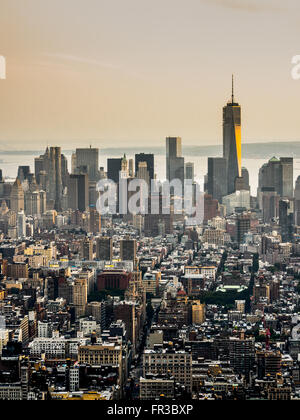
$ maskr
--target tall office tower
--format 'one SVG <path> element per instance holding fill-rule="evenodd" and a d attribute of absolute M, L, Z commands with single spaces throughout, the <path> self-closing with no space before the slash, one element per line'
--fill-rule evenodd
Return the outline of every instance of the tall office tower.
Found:
<path fill-rule="evenodd" d="M 24 192 L 20 181 L 17 177 L 16 180 L 12 187 L 10 197 L 10 206 L 11 210 L 17 213 L 23 210 L 24 210 L 25 206 L 24 199 Z"/>
<path fill-rule="evenodd" d="M 185 179 L 193 181 L 192 182 L 193 184 L 195 177 L 195 171 L 194 164 L 195 163 L 189 162 L 185 164 Z"/>
<path fill-rule="evenodd" d="M 82 244 L 81 255 L 84 260 L 88 261 L 92 261 L 93 259 L 93 240 L 88 238 L 87 238 L 83 240 Z"/>
<path fill-rule="evenodd" d="M 261 209 L 261 193 L 263 188 L 269 187 L 274 188 L 275 192 L 281 197 L 292 199 L 293 197 L 293 158 L 287 158 L 281 157 L 280 159 L 273 157 L 259 169 L 259 174 L 258 197 L 258 201 Z"/>
<path fill-rule="evenodd" d="M 49 191 L 50 199 L 54 199 L 54 209 L 60 212 L 62 208 L 61 203 L 63 189 L 62 180 L 62 166 L 61 147 L 50 147 L 50 157 L 49 180 Z"/>
<path fill-rule="evenodd" d="M 239 104 L 234 101 L 234 93 L 233 80 L 232 82 L 232 99 L 223 109 L 223 156 L 226 160 L 227 166 L 227 194 L 235 193 L 235 182 L 237 177 L 242 177 L 241 150 L 241 108 Z"/>
<path fill-rule="evenodd" d="M 39 190 L 40 200 L 40 213 L 43 215 L 47 210 L 47 202 L 46 204 L 47 199 L 47 195 L 45 191 L 41 190 L 40 192 Z"/>
<path fill-rule="evenodd" d="M 296 226 L 300 226 L 300 177 L 299 175 L 296 181 L 294 195 L 294 222 Z"/>
<path fill-rule="evenodd" d="M 92 208 L 90 208 L 89 211 L 89 232 L 96 234 L 100 232 L 101 230 L 101 217 L 99 213 L 96 209 Z"/>
<path fill-rule="evenodd" d="M 112 180 L 113 181 L 117 184 L 119 183 L 119 177 L 122 166 L 122 158 L 112 158 L 107 160 L 107 176 L 108 180 Z"/>
<path fill-rule="evenodd" d="M 253 367 L 255 362 L 255 341 L 251 338 L 247 339 L 241 338 L 242 339 L 234 338 L 230 338 L 229 343 L 230 364 L 235 370 L 237 372 L 240 374 L 250 375 L 249 374 Z"/>
<path fill-rule="evenodd" d="M 293 215 L 291 211 L 291 204 L 289 200 L 285 198 L 281 198 L 279 202 L 279 225 L 281 229 L 282 242 L 289 242 L 292 240 L 293 220 Z"/>
<path fill-rule="evenodd" d="M 148 169 L 147 164 L 146 162 L 139 162 L 139 164 L 138 169 L 136 173 L 136 177 L 137 179 L 141 179 L 145 181 L 146 181 L 147 184 L 150 185 L 150 177 Z"/>
<path fill-rule="evenodd" d="M 88 175 L 84 174 L 76 175 L 73 174 L 69 176 L 68 189 L 68 208 L 74 210 L 78 210 L 82 212 L 86 211 L 89 205 L 89 190 Z"/>
<path fill-rule="evenodd" d="M 96 256 L 97 260 L 104 261 L 112 261 L 113 257 L 113 242 L 112 238 L 108 237 L 99 237 L 101 238 L 97 238 L 96 247 Z"/>
<path fill-rule="evenodd" d="M 251 223 L 251 215 L 247 213 L 245 213 L 237 216 L 236 225 L 236 231 L 237 243 L 239 244 L 243 243 L 244 237 L 245 233 L 246 235 L 250 229 Z"/>
<path fill-rule="evenodd" d="M 273 219 L 277 217 L 278 217 L 279 211 L 279 201 L 280 197 L 279 196 L 276 192 L 274 187 L 264 187 L 261 191 L 261 199 L 262 203 L 263 219 L 264 223 L 268 223 Z"/>
<path fill-rule="evenodd" d="M 68 179 L 68 174 L 69 176 L 68 169 L 68 161 L 64 154 L 61 154 L 61 172 L 62 184 L 63 188 L 67 187 Z"/>
<path fill-rule="evenodd" d="M 124 239 L 120 241 L 120 257 L 122 261 L 131 261 L 135 262 L 136 260 L 136 251 L 137 247 L 136 240 L 134 239 Z"/>
<path fill-rule="evenodd" d="M 24 211 L 22 211 L 18 213 L 17 220 L 17 235 L 18 239 L 26 237 L 26 217 L 24 213 Z"/>
<path fill-rule="evenodd" d="M 213 199 L 213 197 L 209 194 L 205 194 L 204 199 L 204 217 L 203 222 L 206 223 L 210 220 L 214 219 L 215 217 L 219 215 L 219 204 L 217 199 Z"/>
<path fill-rule="evenodd" d="M 71 160 L 71 173 L 74 174 L 76 173 L 77 165 L 77 158 L 76 153 L 72 153 Z"/>
<path fill-rule="evenodd" d="M 208 194 L 212 196 L 214 200 L 217 199 L 221 204 L 222 198 L 227 195 L 227 181 L 226 177 L 227 169 L 226 158 L 208 158 L 208 181 L 207 186 Z"/>
<path fill-rule="evenodd" d="M 247 169 L 248 168 L 242 167 L 242 176 L 244 188 L 245 190 L 249 190 L 250 192 L 250 190 L 249 173 Z"/>
<path fill-rule="evenodd" d="M 151 200 L 148 201 L 149 211 L 144 217 L 144 235 L 147 237 L 156 237 L 160 235 L 162 236 L 170 234 L 173 234 L 174 228 L 173 224 L 174 220 L 174 205 L 171 203 L 170 209 L 166 209 L 165 206 L 166 197 L 163 196 L 162 191 L 151 194 Z M 158 205 L 157 212 L 152 212 L 150 207 Z"/>
<path fill-rule="evenodd" d="M 72 289 L 72 298 L 73 304 L 75 308 L 75 314 L 77 318 L 85 315 L 87 302 L 88 289 L 87 286 L 87 279 L 75 279 Z"/>
<path fill-rule="evenodd" d="M 86 167 L 90 182 L 91 181 L 99 181 L 99 149 L 90 147 L 91 148 L 88 148 L 76 149 L 76 167 L 78 168 L 82 167 Z"/>
<path fill-rule="evenodd" d="M 21 183 L 25 181 L 28 177 L 30 173 L 30 167 L 28 166 L 19 166 L 18 171 L 18 178 L 20 179 Z"/>
<path fill-rule="evenodd" d="M 51 147 L 50 150 L 47 146 L 45 153 L 38 158 L 35 158 L 35 178 L 40 187 L 47 192 L 47 202 L 56 210 L 60 211 L 62 207 L 63 188 L 67 185 L 68 172 L 67 165 L 67 160 L 64 155 L 61 154 L 61 147 Z"/>
<path fill-rule="evenodd" d="M 148 171 L 149 173 L 150 181 L 155 178 L 154 157 L 154 155 L 152 154 L 148 154 L 140 153 L 135 155 L 135 173 L 137 177 L 137 174 L 140 161 L 141 162 L 146 162 Z"/>
<path fill-rule="evenodd" d="M 28 216 L 40 216 L 41 214 L 41 205 L 40 201 L 41 197 L 39 191 L 35 191 L 33 192 L 27 191 L 25 194 L 25 214 Z"/>
<path fill-rule="evenodd" d="M 184 159 L 182 156 L 182 142 L 181 138 L 177 137 L 178 138 L 172 137 L 168 137 L 166 140 L 166 176 L 167 180 L 171 182 L 171 181 L 175 179 L 179 179 L 184 186 L 184 175 L 185 170 L 184 163 Z"/>
<path fill-rule="evenodd" d="M 280 160 L 281 165 L 282 169 L 282 191 L 281 193 L 282 197 L 285 197 L 290 199 L 293 198 L 293 158 L 287 157 L 281 157 Z"/>

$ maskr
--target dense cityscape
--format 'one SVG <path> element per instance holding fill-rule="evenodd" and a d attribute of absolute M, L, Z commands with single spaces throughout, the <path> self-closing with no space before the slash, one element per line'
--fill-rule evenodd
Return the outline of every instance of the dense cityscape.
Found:
<path fill-rule="evenodd" d="M 134 159 L 129 159 L 120 151 L 120 158 L 107 159 L 107 168 L 99 167 L 99 148 L 79 148 L 73 153 L 71 169 L 60 147 L 47 147 L 45 153 L 34 160 L 34 168 L 19 165 L 15 182 L 9 182 L 1 172 L 0 187 L 0 265 L 0 400 L 178 400 L 300 400 L 300 174 L 294 186 L 293 157 L 273 156 L 260 168 L 258 190 L 250 194 L 249 173 L 242 165 L 241 108 L 233 95 L 223 110 L 223 157 L 210 157 L 202 195 L 198 197 L 194 188 L 191 201 L 202 208 L 201 223 L 188 223 L 185 211 L 174 211 L 174 202 L 179 199 L 171 188 L 169 211 L 165 211 L 164 190 L 158 187 L 158 211 L 154 213 L 149 200 L 146 210 L 134 213 L 121 211 L 119 184 L 141 179 L 146 186 L 156 181 L 155 156 L 137 151 Z M 187 179 L 194 187 L 197 168 L 183 158 L 181 137 L 167 137 L 166 142 L 166 176 L 169 183 L 180 180 L 183 190 Z M 117 186 L 116 212 L 100 214 L 98 204 L 102 194 L 98 181 L 112 180 Z M 133 197 L 128 193 L 126 206 Z"/>

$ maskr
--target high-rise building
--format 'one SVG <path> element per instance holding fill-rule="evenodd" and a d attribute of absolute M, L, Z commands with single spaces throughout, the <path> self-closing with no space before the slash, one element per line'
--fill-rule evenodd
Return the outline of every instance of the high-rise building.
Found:
<path fill-rule="evenodd" d="M 87 261 L 92 261 L 93 259 L 93 240 L 88 238 L 87 238 L 83 240 L 82 245 L 82 251 L 81 249 L 82 258 Z"/>
<path fill-rule="evenodd" d="M 86 310 L 88 289 L 87 286 L 87 279 L 81 279 L 77 278 L 79 279 L 75 279 L 72 290 L 72 299 L 75 310 L 76 317 L 81 317 L 85 315 Z"/>
<path fill-rule="evenodd" d="M 251 218 L 250 214 L 246 213 L 244 213 L 237 216 L 236 225 L 236 229 L 237 243 L 239 244 L 243 243 L 244 237 L 244 236 L 250 229 Z"/>
<path fill-rule="evenodd" d="M 12 187 L 10 197 L 10 201 L 11 205 L 10 206 L 11 210 L 17 213 L 25 209 L 24 194 L 24 192 L 20 181 L 17 177 L 16 180 Z"/>
<path fill-rule="evenodd" d="M 237 373 L 244 374 L 248 375 L 254 365 L 255 361 L 255 343 L 253 338 L 246 339 L 230 338 L 229 343 L 229 347 L 230 363 L 231 365 Z"/>
<path fill-rule="evenodd" d="M 90 208 L 89 211 L 89 232 L 96 234 L 100 232 L 101 230 L 101 217 L 99 213 L 96 209 L 92 208 Z"/>
<path fill-rule="evenodd" d="M 61 148 L 59 147 L 50 147 L 50 180 L 49 186 L 50 192 L 50 196 L 54 201 L 54 209 L 60 212 L 62 208 L 61 203 L 63 187 L 62 184 L 62 169 Z"/>
<path fill-rule="evenodd" d="M 184 186 L 184 178 L 185 172 L 184 159 L 182 156 L 182 142 L 181 138 L 177 137 L 168 137 L 166 140 L 166 179 L 170 182 L 175 179 L 179 179 Z"/>
<path fill-rule="evenodd" d="M 217 199 L 221 204 L 222 198 L 227 195 L 227 176 L 226 178 L 227 170 L 227 162 L 225 158 L 208 158 L 208 181 L 207 185 L 208 189 L 208 193 L 214 198 L 212 199 Z"/>
<path fill-rule="evenodd" d="M 87 173 L 90 181 L 99 181 L 99 149 L 90 147 L 91 148 L 82 148 L 76 149 L 76 168 L 86 167 L 87 169 Z"/>
<path fill-rule="evenodd" d="M 35 178 L 41 189 L 45 190 L 47 194 L 47 201 L 51 207 L 58 211 L 62 211 L 62 204 L 63 190 L 67 185 L 68 174 L 67 161 L 66 157 L 61 152 L 61 147 L 51 147 L 50 150 L 47 146 L 45 153 L 38 158 L 35 158 Z"/>
<path fill-rule="evenodd" d="M 268 223 L 273 219 L 277 217 L 278 217 L 279 209 L 279 200 L 280 198 L 276 191 L 274 187 L 263 187 L 261 190 L 261 206 L 263 213 L 263 219 L 264 223 Z"/>
<path fill-rule="evenodd" d="M 17 236 L 18 238 L 22 238 L 26 237 L 26 217 L 24 213 L 24 211 L 22 211 L 18 213 L 17 222 Z"/>
<path fill-rule="evenodd" d="M 281 157 L 280 160 L 281 164 L 282 178 L 282 197 L 285 197 L 290 199 L 293 198 L 293 158 L 289 157 Z"/>
<path fill-rule="evenodd" d="M 147 169 L 149 173 L 150 180 L 154 179 L 155 175 L 154 170 L 154 155 L 152 154 L 148 154 L 140 153 L 135 155 L 135 173 L 137 177 L 137 175 L 138 170 L 140 161 L 141 162 L 146 162 L 147 166 Z"/>
<path fill-rule="evenodd" d="M 28 179 L 30 172 L 30 167 L 28 166 L 19 166 L 18 171 L 18 178 L 20 179 L 21 183 L 24 181 Z"/>
<path fill-rule="evenodd" d="M 150 179 L 149 172 L 147 167 L 147 163 L 145 162 L 139 162 L 138 170 L 136 174 L 136 178 L 144 180 L 149 186 L 150 184 Z"/>
<path fill-rule="evenodd" d="M 237 177 L 242 177 L 241 148 L 241 107 L 234 99 L 234 95 L 233 82 L 232 85 L 232 99 L 223 109 L 223 156 L 226 160 L 227 166 L 227 193 L 230 194 L 235 191 L 235 182 Z"/>
<path fill-rule="evenodd" d="M 250 192 L 250 190 L 249 173 L 247 169 L 248 168 L 242 167 L 242 176 L 244 188 L 245 190 L 249 190 Z"/>
<path fill-rule="evenodd" d="M 187 162 L 185 165 L 185 179 L 190 180 L 193 182 L 194 182 L 195 178 L 195 170 L 194 163 L 192 162 Z"/>
<path fill-rule="evenodd" d="M 122 158 L 112 158 L 107 160 L 107 176 L 108 180 L 112 180 L 113 181 L 117 184 L 119 183 L 119 179 L 120 173 L 122 166 Z"/>
<path fill-rule="evenodd" d="M 86 211 L 89 205 L 89 192 L 88 175 L 84 174 L 76 175 L 73 174 L 69 176 L 68 189 L 68 207 L 73 210 L 78 210 L 82 212 Z"/>
<path fill-rule="evenodd" d="M 279 202 L 279 225 L 281 229 L 282 242 L 290 242 L 292 238 L 293 220 L 293 215 L 291 209 L 291 202 L 286 198 L 282 198 Z"/>
<path fill-rule="evenodd" d="M 296 181 L 294 195 L 294 222 L 296 226 L 300 226 L 300 177 L 299 175 Z"/>
<path fill-rule="evenodd" d="M 205 194 L 204 199 L 204 223 L 206 223 L 210 220 L 214 219 L 219 213 L 219 204 L 217 199 L 213 199 L 211 195 L 209 194 Z"/>
<path fill-rule="evenodd" d="M 263 189 L 268 188 L 273 188 L 279 197 L 291 199 L 293 198 L 293 158 L 288 158 L 282 157 L 279 159 L 276 157 L 272 157 L 269 161 L 262 166 L 259 171 L 259 181 L 258 190 L 257 194 L 259 207 L 262 208 L 262 193 Z"/>
<path fill-rule="evenodd" d="M 102 237 L 104 236 L 97 238 L 96 245 L 96 256 L 97 260 L 104 261 L 112 261 L 113 255 L 113 242 L 112 238 L 108 237 Z"/>
<path fill-rule="evenodd" d="M 126 261 L 131 261 L 135 262 L 136 258 L 136 251 L 137 247 L 136 240 L 134 239 L 122 239 L 120 243 L 120 256 L 121 260 Z"/>
<path fill-rule="evenodd" d="M 199 325 L 205 322 L 205 304 L 201 304 L 201 302 L 199 301 L 193 301 L 192 306 L 192 323 L 198 325 Z"/>

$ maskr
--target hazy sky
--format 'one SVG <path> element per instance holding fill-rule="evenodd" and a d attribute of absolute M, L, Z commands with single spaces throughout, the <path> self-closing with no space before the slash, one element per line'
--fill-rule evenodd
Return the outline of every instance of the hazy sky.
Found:
<path fill-rule="evenodd" d="M 220 144 L 222 137 L 222 108 L 231 95 L 231 73 L 236 76 L 236 98 L 243 107 L 243 141 L 300 140 L 300 82 L 291 78 L 291 60 L 294 55 L 300 55 L 300 0 L 30 0 L 0 0 L 0 53 L 7 59 L 7 80 L 0 80 L 0 148 L 44 147 L 47 143 L 67 147 L 92 144 L 101 147 L 127 145 L 150 146 L 163 144 L 166 136 L 182 136 L 184 144 Z"/>

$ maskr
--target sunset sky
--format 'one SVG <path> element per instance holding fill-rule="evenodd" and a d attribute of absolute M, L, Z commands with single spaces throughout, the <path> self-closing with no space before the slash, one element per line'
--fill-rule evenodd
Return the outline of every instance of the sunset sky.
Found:
<path fill-rule="evenodd" d="M 146 146 L 162 146 L 166 136 L 181 136 L 184 144 L 202 145 L 220 144 L 222 140 L 222 108 L 231 96 L 231 73 L 236 75 L 236 98 L 242 106 L 243 142 L 290 140 L 300 142 L 300 82 L 291 78 L 292 57 L 300 54 L 300 0 L 42 0 L 0 0 L 0 54 L 7 58 L 7 80 L 0 80 L 0 149 L 44 148 L 46 144 L 72 148 L 92 144 L 99 147 Z"/>

